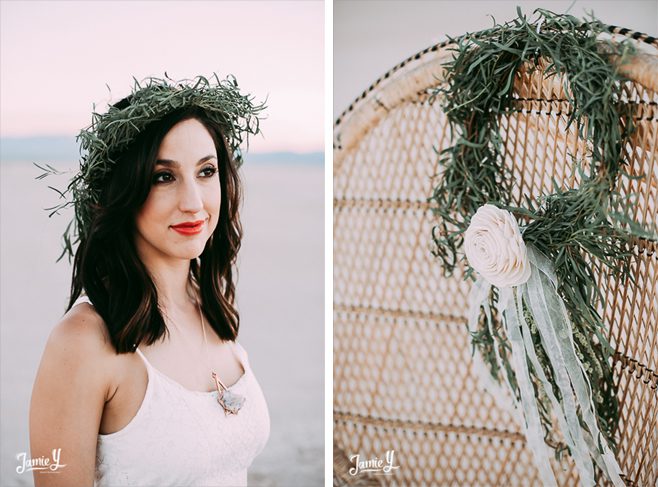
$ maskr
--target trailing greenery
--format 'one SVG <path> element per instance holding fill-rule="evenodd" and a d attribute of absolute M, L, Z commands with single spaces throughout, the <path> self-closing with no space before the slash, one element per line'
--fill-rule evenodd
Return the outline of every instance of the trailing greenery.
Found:
<path fill-rule="evenodd" d="M 202 75 L 190 80 L 173 81 L 165 74 L 166 79 L 151 77 L 142 80 L 143 86 L 135 77 L 132 93 L 118 104 L 109 107 L 108 111 L 102 114 L 93 112 L 91 125 L 81 130 L 76 139 L 80 144 L 80 169 L 63 192 L 55 189 L 63 199 L 69 200 L 50 209 L 53 215 L 66 207 L 74 206 L 75 216 L 63 234 L 64 249 L 58 260 L 67 253 L 70 259 L 74 254 L 73 247 L 81 239 L 85 238 L 91 222 L 92 207 L 99 202 L 102 190 L 116 162 L 117 155 L 127 148 L 153 122 L 160 120 L 175 110 L 193 106 L 204 109 L 210 118 L 222 127 L 233 158 L 239 166 L 242 162 L 241 147 L 247 143 L 247 135 L 259 133 L 260 113 L 266 108 L 264 103 L 254 103 L 253 96 L 241 94 L 236 79 L 231 76 L 221 81 L 215 73 L 213 82 Z M 55 169 L 47 165 L 38 167 L 46 172 L 37 178 L 58 173 Z"/>
<path fill-rule="evenodd" d="M 628 42 L 614 43 L 597 40 L 599 34 L 608 30 L 595 19 L 587 21 L 538 9 L 534 20 L 528 20 L 518 9 L 518 17 L 510 22 L 453 40 L 455 55 L 446 65 L 446 83 L 433 91 L 430 100 L 441 99 L 453 136 L 453 145 L 438 153 L 442 172 L 432 196 L 438 223 L 433 229 L 434 255 L 441 259 L 445 274 L 451 274 L 457 265 L 459 253 L 470 218 L 481 205 L 490 203 L 513 212 L 519 221 L 528 223 L 523 230 L 524 241 L 543 253 L 554 263 L 559 285 L 558 289 L 572 320 L 577 355 L 587 369 L 600 429 L 614 447 L 614 434 L 618 420 L 618 407 L 611 369 L 611 349 L 604 335 L 604 326 L 597 311 L 604 298 L 597 284 L 593 265 L 600 266 L 620 280 L 630 279 L 629 266 L 631 242 L 636 237 L 656 236 L 640 228 L 623 215 L 613 211 L 620 196 L 616 190 L 620 178 L 625 176 L 621 151 L 634 129 L 630 105 L 622 102 L 623 79 L 614 66 L 634 51 Z M 563 190 L 555 181 L 553 192 L 534 201 L 528 198 L 524 208 L 512 205 L 513 177 L 504 162 L 500 119 L 520 109 L 514 102 L 514 80 L 521 67 L 528 70 L 543 69 L 545 77 L 562 76 L 566 96 L 571 108 L 567 127 L 574 126 L 591 149 L 586 161 L 575 161 L 580 177 L 580 187 Z M 481 317 L 480 330 L 472 336 L 495 377 L 500 377 L 493 348 L 495 343 Z M 551 438 L 550 405 L 541 390 L 536 391 L 542 405 L 542 418 L 547 435 L 547 443 L 558 446 Z M 533 324 L 533 340 L 546 375 L 554 385 L 552 370 Z M 500 350 L 503 360 L 507 362 L 508 351 Z M 467 276 L 471 276 L 474 270 L 467 268 Z"/>

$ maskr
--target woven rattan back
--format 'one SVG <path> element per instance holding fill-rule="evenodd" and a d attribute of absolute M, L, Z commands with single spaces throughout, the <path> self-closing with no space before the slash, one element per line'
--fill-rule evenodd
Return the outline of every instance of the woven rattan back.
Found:
<path fill-rule="evenodd" d="M 349 475 L 350 457 L 359 453 L 362 459 L 382 458 L 387 450 L 395 450 L 395 463 L 401 467 L 391 475 L 368 478 L 373 483 L 412 485 L 528 486 L 540 484 L 532 457 L 518 423 L 511 413 L 498 408 L 492 397 L 480 389 L 470 361 L 472 349 L 465 324 L 469 285 L 460 270 L 450 278 L 443 277 L 439 262 L 431 256 L 431 230 L 435 222 L 428 202 L 438 170 L 436 151 L 449 146 L 450 134 L 439 102 L 430 103 L 426 90 L 441 83 L 442 65 L 452 53 L 439 44 L 406 60 L 377 81 L 336 121 L 334 160 L 334 400 L 335 484 L 365 485 L 368 475 Z M 601 275 L 601 287 L 609 298 L 602 312 L 615 350 L 614 370 L 621 410 L 618 433 L 618 460 L 629 485 L 658 486 L 658 254 L 655 241 L 638 241 L 632 262 L 637 284 L 621 286 Z M 502 130 L 507 161 L 517 181 L 513 202 L 523 205 L 523 194 L 533 198 L 552 192 L 553 179 L 566 187 L 579 184 L 572 170 L 572 156 L 587 156 L 587 145 L 566 122 L 570 108 L 558 79 L 546 79 L 541 72 L 519 74 L 515 86 L 517 113 L 503 117 Z M 655 226 L 658 206 L 658 71 L 655 51 L 650 49 L 625 70 L 634 81 L 626 83 L 627 102 L 635 104 L 637 129 L 626 153 L 629 171 L 646 179 L 626 180 L 624 191 L 641 195 L 632 213 L 636 221 Z M 556 472 L 560 485 L 578 485 L 578 477 L 569 459 L 564 459 Z"/>

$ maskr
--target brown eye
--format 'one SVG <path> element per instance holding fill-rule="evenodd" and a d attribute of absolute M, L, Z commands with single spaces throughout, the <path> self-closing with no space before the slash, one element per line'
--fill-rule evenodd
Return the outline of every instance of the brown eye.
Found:
<path fill-rule="evenodd" d="M 202 172 L 203 176 L 208 178 L 213 176 L 217 173 L 217 169 L 216 167 L 211 165 L 206 167 L 202 169 L 201 174 Z"/>
<path fill-rule="evenodd" d="M 152 183 L 155 184 L 160 184 L 173 181 L 173 176 L 171 173 L 165 172 L 159 172 L 154 175 L 152 179 Z"/>

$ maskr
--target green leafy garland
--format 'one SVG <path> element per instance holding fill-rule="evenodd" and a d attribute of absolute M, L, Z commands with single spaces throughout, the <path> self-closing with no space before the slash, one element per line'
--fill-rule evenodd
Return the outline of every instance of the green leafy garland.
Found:
<path fill-rule="evenodd" d="M 518 9 L 518 19 L 451 41 L 455 43 L 455 56 L 446 65 L 446 84 L 431 93 L 430 101 L 440 97 L 453 134 L 454 145 L 438 153 L 443 172 L 432 197 L 438 222 L 433 231 L 434 255 L 441 260 L 446 274 L 452 274 L 458 262 L 458 252 L 471 217 L 482 204 L 490 203 L 513 212 L 521 220 L 527 220 L 522 238 L 554 262 L 559 284 L 558 291 L 565 303 L 574 327 L 573 336 L 578 356 L 587 367 L 599 426 L 612 447 L 619 411 L 611 366 L 611 348 L 604 334 L 604 326 L 596 308 L 604 299 L 597 285 L 593 267 L 597 262 L 619 279 L 632 279 L 629 270 L 630 247 L 634 237 L 656 236 L 642 230 L 624 215 L 612 211 L 620 196 L 616 189 L 619 177 L 624 176 L 622 150 L 634 128 L 631 110 L 622 100 L 622 78 L 612 63 L 612 55 L 621 63 L 634 48 L 628 43 L 604 43 L 596 37 L 607 29 L 597 20 L 586 21 L 537 9 L 538 18 L 530 22 Z M 534 202 L 528 199 L 526 208 L 511 206 L 513 179 L 509 168 L 504 163 L 499 117 L 515 112 L 513 88 L 515 78 L 522 65 L 536 70 L 540 65 L 540 58 L 549 61 L 544 76 L 563 75 L 567 97 L 572 109 L 568 117 L 568 126 L 575 125 L 581 137 L 591 143 L 591 160 L 588 171 L 582 169 L 583 161 L 577 161 L 582 183 L 577 189 L 561 189 L 554 181 L 554 192 Z M 499 372 L 494 352 L 494 341 L 482 317 L 480 331 L 473 336 L 473 344 L 479 348 L 494 377 L 505 372 L 511 385 L 516 383 L 509 362 L 509 350 L 500 350 L 506 370 Z M 560 450 L 551 425 L 550 404 L 543 393 L 535 372 L 531 371 L 535 380 L 535 391 L 543 408 L 542 419 L 548 444 Z M 559 392 L 535 328 L 533 338 L 541 364 L 558 398 Z M 467 268 L 467 276 L 473 275 L 473 269 Z"/>
<path fill-rule="evenodd" d="M 70 206 L 74 206 L 76 216 L 68 225 L 63 235 L 64 249 L 58 261 L 67 253 L 71 259 L 74 254 L 73 246 L 79 241 L 86 238 L 93 218 L 94 207 L 98 204 L 108 177 L 114 168 L 119 155 L 129 147 L 148 126 L 176 110 L 188 107 L 199 107 L 223 129 L 229 150 L 238 166 L 242 163 L 242 148 L 248 141 L 248 136 L 258 134 L 260 130 L 260 114 L 266 107 L 264 103 L 255 103 L 252 95 L 241 93 L 236 79 L 232 75 L 222 80 L 214 73 L 211 79 L 201 76 L 188 80 L 174 81 L 165 74 L 166 79 L 151 77 L 143 79 L 141 84 L 135 77 L 132 91 L 122 104 L 113 105 L 104 113 L 93 112 L 91 125 L 81 130 L 76 140 L 80 142 L 81 159 L 79 172 L 71 179 L 67 188 L 62 191 L 53 188 L 65 202 L 48 209 L 51 216 Z M 50 165 L 43 166 L 36 165 L 45 172 L 38 179 L 54 174 L 61 174 Z"/>

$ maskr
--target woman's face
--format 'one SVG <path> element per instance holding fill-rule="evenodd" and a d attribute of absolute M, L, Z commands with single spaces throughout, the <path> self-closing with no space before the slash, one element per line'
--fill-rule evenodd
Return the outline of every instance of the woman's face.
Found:
<path fill-rule="evenodd" d="M 188 119 L 175 124 L 166 135 L 160 145 L 152 178 L 151 190 L 143 206 L 136 216 L 136 247 L 142 262 L 153 262 L 163 259 L 194 259 L 200 255 L 217 225 L 221 206 L 221 192 L 216 149 L 212 138 L 201 122 L 195 119 Z"/>

